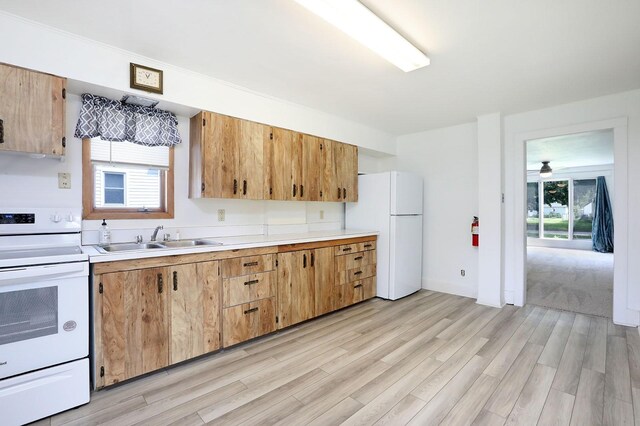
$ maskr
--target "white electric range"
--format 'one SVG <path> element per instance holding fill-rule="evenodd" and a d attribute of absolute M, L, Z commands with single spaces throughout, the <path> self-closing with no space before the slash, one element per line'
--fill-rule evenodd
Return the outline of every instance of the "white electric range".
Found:
<path fill-rule="evenodd" d="M 0 208 L 0 413 L 1 423 L 9 425 L 27 423 L 89 402 L 89 303 L 88 256 L 81 251 L 81 219 L 79 210 L 59 209 L 14 208 L 8 209 Z"/>

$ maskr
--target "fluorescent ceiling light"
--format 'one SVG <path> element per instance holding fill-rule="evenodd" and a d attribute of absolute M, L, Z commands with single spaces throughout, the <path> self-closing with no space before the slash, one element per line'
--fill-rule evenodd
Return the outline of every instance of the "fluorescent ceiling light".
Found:
<path fill-rule="evenodd" d="M 429 58 L 358 1 L 354 0 L 294 0 L 299 4 L 321 17 L 402 70 L 408 72 L 431 64 Z"/>

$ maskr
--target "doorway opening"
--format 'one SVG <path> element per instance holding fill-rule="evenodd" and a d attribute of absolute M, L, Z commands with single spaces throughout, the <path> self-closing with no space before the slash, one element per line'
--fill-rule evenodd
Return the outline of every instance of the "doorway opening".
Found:
<path fill-rule="evenodd" d="M 613 229 L 603 229 L 602 218 L 607 217 L 612 221 L 612 204 L 614 165 L 614 129 L 598 130 L 526 140 L 527 177 L 526 252 L 526 303 L 569 311 L 612 318 L 613 312 Z M 599 244 L 604 239 L 610 238 L 611 244 Z"/>

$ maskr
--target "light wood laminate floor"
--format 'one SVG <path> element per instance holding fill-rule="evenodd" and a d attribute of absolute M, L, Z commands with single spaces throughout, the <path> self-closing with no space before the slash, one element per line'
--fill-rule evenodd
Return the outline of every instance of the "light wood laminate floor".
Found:
<path fill-rule="evenodd" d="M 475 304 L 473 299 L 425 291 L 395 302 L 375 299 L 240 346 L 92 394 L 92 403 L 39 422 L 43 424 L 180 425 L 218 424 L 223 425 L 249 424 L 314 425 L 347 424 L 400 424 L 549 425 L 634 424 L 634 410 L 640 418 L 640 338 L 637 329 L 617 326 L 605 318 L 562 312 L 535 306 L 492 308 Z"/>

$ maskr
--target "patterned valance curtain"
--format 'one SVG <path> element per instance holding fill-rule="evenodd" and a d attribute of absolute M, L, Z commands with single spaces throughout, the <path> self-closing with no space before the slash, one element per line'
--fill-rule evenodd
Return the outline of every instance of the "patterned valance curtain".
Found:
<path fill-rule="evenodd" d="M 82 94 L 82 105 L 74 136 L 80 138 L 92 138 L 99 137 L 103 140 L 120 142 L 127 141 L 146 146 L 171 146 L 181 143 L 181 138 L 177 128 L 177 118 L 173 113 L 158 109 L 144 106 L 128 104 L 103 97 L 90 94 Z"/>
<path fill-rule="evenodd" d="M 614 229 L 613 216 L 605 178 L 602 176 L 598 176 L 596 182 L 595 210 L 592 226 L 592 245 L 594 251 L 606 253 L 614 251 Z"/>

